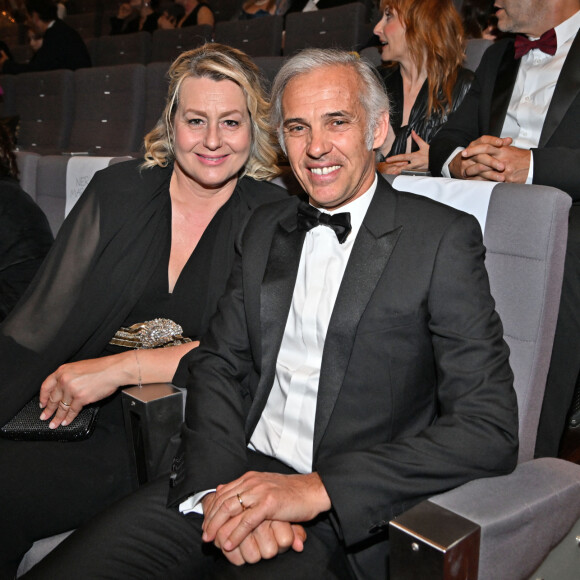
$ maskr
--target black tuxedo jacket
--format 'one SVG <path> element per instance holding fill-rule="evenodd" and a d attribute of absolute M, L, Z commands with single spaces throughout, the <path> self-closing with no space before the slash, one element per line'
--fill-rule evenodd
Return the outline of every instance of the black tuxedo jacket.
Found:
<path fill-rule="evenodd" d="M 332 501 L 331 518 L 336 531 L 347 547 L 376 538 L 392 517 L 423 498 L 474 478 L 508 472 L 515 466 L 517 451 L 517 406 L 502 327 L 489 292 L 480 227 L 473 217 L 417 195 L 397 192 L 379 176 L 379 185 L 354 245 L 335 304 L 325 342 L 319 384 L 313 446 L 313 470 L 319 473 Z M 305 233 L 296 228 L 296 198 L 261 207 L 253 214 L 239 245 L 239 257 L 218 312 L 200 346 L 181 361 L 189 370 L 184 449 L 176 460 L 169 505 L 175 505 L 194 492 L 212 488 L 241 476 L 248 468 L 247 444 L 268 399 L 291 301 Z"/>
<path fill-rule="evenodd" d="M 6 61 L 1 72 L 8 74 L 14 74 L 62 69 L 74 70 L 91 66 L 91 59 L 87 48 L 80 34 L 60 19 L 56 19 L 52 27 L 47 30 L 44 36 L 42 45 L 32 58 L 29 63 L 18 63 L 12 60 Z"/>
<path fill-rule="evenodd" d="M 518 71 L 520 61 L 514 59 L 514 44 L 512 39 L 504 39 L 491 46 L 483 56 L 470 90 L 461 105 L 431 142 L 429 157 L 429 168 L 434 176 L 440 176 L 442 166 L 456 147 L 463 147 L 483 135 L 500 136 Z M 534 159 L 534 174 L 533 183 L 557 187 L 570 194 L 574 201 L 580 201 L 580 34 L 577 34 L 561 72 L 544 123 L 538 147 L 532 150 Z"/>

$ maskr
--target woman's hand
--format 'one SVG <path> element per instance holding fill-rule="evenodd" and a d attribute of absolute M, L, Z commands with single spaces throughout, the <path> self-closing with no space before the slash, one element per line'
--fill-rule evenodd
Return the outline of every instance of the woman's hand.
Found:
<path fill-rule="evenodd" d="M 56 410 L 56 414 L 49 425 L 53 429 L 61 425 L 66 426 L 72 422 L 85 405 L 105 398 L 114 393 L 119 386 L 136 382 L 128 369 L 133 370 L 127 355 L 135 356 L 133 350 L 125 353 L 70 363 L 62 365 L 42 383 L 40 391 L 40 403 L 43 409 L 40 419 L 45 420 L 51 417 Z M 134 360 L 132 365 L 138 364 Z"/>
<path fill-rule="evenodd" d="M 100 358 L 63 364 L 42 383 L 40 393 L 40 403 L 43 409 L 40 419 L 46 420 L 56 413 L 50 424 L 50 428 L 55 428 L 61 425 L 65 426 L 71 423 L 85 405 L 101 400 L 112 394 L 121 386 L 136 384 L 140 381 L 144 384 L 170 382 L 175 374 L 179 361 L 188 352 L 199 345 L 199 340 L 168 348 L 133 350 Z"/>
<path fill-rule="evenodd" d="M 429 146 L 427 142 L 420 138 L 416 132 L 412 131 L 411 136 L 413 140 L 418 145 L 419 150 L 415 152 L 396 155 L 389 157 L 383 162 L 379 163 L 378 167 L 378 171 L 383 174 L 400 175 L 401 171 L 428 171 L 428 166 Z"/>

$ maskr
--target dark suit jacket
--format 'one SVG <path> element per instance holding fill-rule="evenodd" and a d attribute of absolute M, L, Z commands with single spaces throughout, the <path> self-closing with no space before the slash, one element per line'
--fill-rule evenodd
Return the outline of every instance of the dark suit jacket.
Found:
<path fill-rule="evenodd" d="M 12 60 L 6 61 L 1 72 L 8 74 L 17 74 L 25 72 L 34 72 L 61 69 L 67 69 L 74 70 L 91 66 L 91 61 L 89 53 L 85 44 L 78 32 L 59 19 L 56 19 L 53 25 L 45 33 L 42 46 L 35 54 L 29 63 L 18 63 Z"/>
<path fill-rule="evenodd" d="M 470 91 L 461 105 L 431 142 L 429 157 L 429 168 L 434 176 L 440 176 L 442 166 L 457 146 L 465 147 L 472 141 L 483 135 L 499 136 L 504 122 L 520 62 L 513 57 L 513 39 L 504 39 L 491 46 L 483 56 Z M 561 72 L 544 123 L 538 147 L 532 150 L 534 159 L 534 174 L 533 183 L 557 187 L 569 193 L 575 202 L 580 200 L 580 34 L 577 34 Z"/>
<path fill-rule="evenodd" d="M 474 478 L 508 472 L 515 466 L 517 447 L 517 407 L 501 324 L 489 292 L 480 227 L 473 217 L 419 196 L 396 191 L 379 176 L 379 186 L 355 242 L 330 321 L 322 359 L 313 447 L 313 469 L 319 473 L 333 502 L 331 517 L 337 533 L 349 547 L 373 538 L 385 540 L 381 531 L 392 517 L 423 498 Z M 248 225 L 239 246 L 240 254 L 218 313 L 198 348 L 182 360 L 190 372 L 183 454 L 176 461 L 169 501 L 172 506 L 191 494 L 233 480 L 247 471 L 247 444 L 268 398 L 291 301 L 305 233 L 296 229 L 296 198 L 258 208 Z"/>

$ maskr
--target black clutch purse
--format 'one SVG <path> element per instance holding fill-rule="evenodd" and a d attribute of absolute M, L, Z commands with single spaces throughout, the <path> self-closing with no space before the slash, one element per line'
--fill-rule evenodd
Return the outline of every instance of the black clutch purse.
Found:
<path fill-rule="evenodd" d="M 37 396 L 24 406 L 10 421 L 0 428 L 0 436 L 7 439 L 23 441 L 59 441 L 64 442 L 84 440 L 92 434 L 99 409 L 99 407 L 91 405 L 84 407 L 77 417 L 68 426 L 60 426 L 55 429 L 49 429 L 50 419 L 42 421 L 39 418 L 41 411 L 39 404 L 39 397 Z"/>

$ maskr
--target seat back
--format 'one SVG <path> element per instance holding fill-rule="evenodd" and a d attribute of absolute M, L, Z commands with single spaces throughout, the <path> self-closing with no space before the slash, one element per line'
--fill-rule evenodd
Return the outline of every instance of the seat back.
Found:
<path fill-rule="evenodd" d="M 480 38 L 482 39 L 467 39 L 465 57 L 463 64 L 465 68 L 475 71 L 479 64 L 484 53 L 493 42 L 492 40 Z"/>
<path fill-rule="evenodd" d="M 167 30 L 159 29 L 154 31 L 152 37 L 152 49 L 151 62 L 166 61 L 173 61 L 181 52 L 199 47 L 205 43 L 211 41 L 213 32 L 212 26 L 206 25 L 200 25 Z"/>
<path fill-rule="evenodd" d="M 264 76 L 268 84 L 268 89 L 272 84 L 276 75 L 286 60 L 286 58 L 282 56 L 257 56 L 252 59 L 260 69 Z"/>
<path fill-rule="evenodd" d="M 75 70 L 75 95 L 74 118 L 69 145 L 69 152 L 81 152 L 96 155 L 123 155 L 140 150 L 143 134 L 145 107 L 145 66 L 140 64 L 129 64 L 107 67 L 100 67 Z"/>
<path fill-rule="evenodd" d="M 366 6 L 359 1 L 341 6 L 316 11 L 291 13 L 286 16 L 284 50 L 284 55 L 291 55 L 304 48 L 310 47 L 327 48 L 337 48 L 354 51 L 362 47 L 367 42 L 366 13 Z"/>
<path fill-rule="evenodd" d="M 87 12 L 68 15 L 65 20 L 66 24 L 78 32 L 85 42 L 87 39 L 100 36 L 102 24 L 102 11 L 96 11 L 94 12 Z"/>
<path fill-rule="evenodd" d="M 267 16 L 265 17 L 241 21 L 217 22 L 215 29 L 214 41 L 220 43 L 225 44 L 239 49 L 254 57 L 259 56 L 281 56 L 282 44 L 282 33 L 284 20 L 282 16 Z"/>
<path fill-rule="evenodd" d="M 167 74 L 170 66 L 170 62 L 154 62 L 148 64 L 146 68 L 146 104 L 144 134 L 148 133 L 155 125 L 159 119 L 164 109 L 168 90 L 168 78 Z"/>
<path fill-rule="evenodd" d="M 127 34 L 122 34 L 110 36 L 102 36 L 96 39 L 91 53 L 92 63 L 94 67 L 139 63 L 145 65 L 149 62 L 151 57 L 152 43 L 151 34 L 144 31 Z"/>
<path fill-rule="evenodd" d="M 18 136 L 18 147 L 22 150 L 35 151 L 41 153 L 60 152 L 67 147 L 72 126 L 74 103 L 74 73 L 69 70 L 57 70 L 53 71 L 28 73 L 18 75 L 12 88 L 14 109 L 20 117 L 20 126 Z"/>
<path fill-rule="evenodd" d="M 242 5 L 245 0 L 211 0 L 210 4 L 214 13 L 216 23 L 219 22 L 228 21 L 238 13 Z"/>
<path fill-rule="evenodd" d="M 514 375 L 514 385 L 519 405 L 519 462 L 532 459 L 544 390 L 551 354 L 561 290 L 567 233 L 567 221 L 571 200 L 568 195 L 552 187 L 502 183 L 494 186 L 489 199 L 483 239 L 487 250 L 486 265 L 489 275 L 491 291 L 504 327 L 504 337 L 510 348 L 510 362 Z M 461 182 L 439 178 L 416 178 L 416 183 L 426 183 L 413 192 L 432 196 L 427 191 L 430 181 L 455 187 L 459 184 L 465 188 L 460 209 L 470 212 L 471 201 L 479 202 L 483 189 L 492 185 L 487 182 Z M 403 189 L 403 180 L 395 179 L 392 185 L 398 189 Z M 407 189 L 410 182 L 408 177 L 405 185 Z"/>

